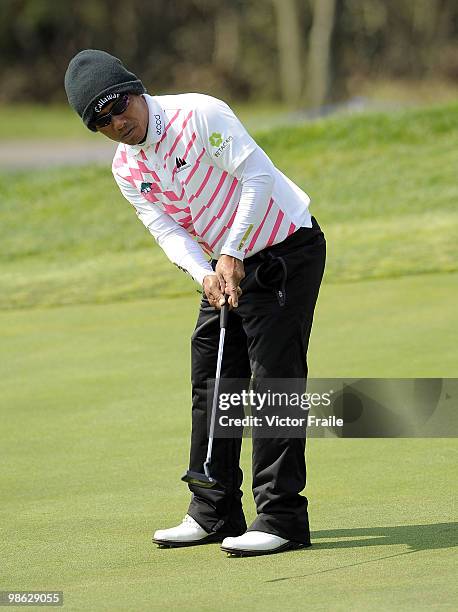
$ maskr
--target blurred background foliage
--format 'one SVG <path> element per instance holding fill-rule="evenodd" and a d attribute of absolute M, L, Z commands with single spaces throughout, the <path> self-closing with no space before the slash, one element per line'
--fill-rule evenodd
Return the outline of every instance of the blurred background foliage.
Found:
<path fill-rule="evenodd" d="M 119 56 L 129 68 L 140 75 L 152 94 L 196 90 L 239 101 L 265 100 L 285 103 L 292 107 L 316 108 L 364 93 L 368 82 L 398 79 L 417 82 L 427 80 L 456 84 L 458 80 L 458 2 L 454 0 L 104 0 L 0 0 L 0 103 L 30 102 L 47 103 L 64 102 L 63 77 L 69 59 L 82 48 L 100 48 Z"/>

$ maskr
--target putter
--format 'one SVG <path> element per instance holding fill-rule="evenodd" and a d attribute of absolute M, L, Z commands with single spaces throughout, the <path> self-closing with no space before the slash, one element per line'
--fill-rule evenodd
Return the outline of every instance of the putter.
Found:
<path fill-rule="evenodd" d="M 203 466 L 204 473 L 200 473 L 195 471 L 189 470 L 185 473 L 181 480 L 190 484 L 207 488 L 211 488 L 218 484 L 216 480 L 210 474 L 210 466 L 212 453 L 216 416 L 216 410 L 221 372 L 224 344 L 229 308 L 227 302 L 221 307 L 220 318 L 220 332 L 215 382 L 210 425 L 206 459 Z"/>

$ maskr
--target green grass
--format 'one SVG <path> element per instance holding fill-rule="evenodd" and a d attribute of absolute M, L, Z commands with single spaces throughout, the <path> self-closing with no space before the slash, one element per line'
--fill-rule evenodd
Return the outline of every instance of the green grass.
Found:
<path fill-rule="evenodd" d="M 85 140 L 97 138 L 93 133 L 86 129 L 76 113 L 67 105 L 50 104 L 46 105 L 38 105 L 22 104 L 20 105 L 0 105 L 0 111 L 2 118 L 2 129 L 0 133 L 0 142 L 20 139 L 31 140 L 64 140 L 68 139 Z M 270 125 L 280 121 L 288 115 L 288 108 L 278 103 L 255 102 L 257 103 L 233 103 L 233 107 L 250 130 Z"/>
<path fill-rule="evenodd" d="M 22 104 L 20 105 L 1 105 L 0 110 L 3 119 L 0 142 L 19 139 L 34 140 L 49 139 L 53 140 L 74 139 L 94 139 L 95 135 L 85 128 L 76 114 L 68 106 L 58 105 L 34 105 Z"/>
<path fill-rule="evenodd" d="M 328 255 L 325 282 L 389 278 L 424 273 L 450 272 L 457 269 L 458 191 L 455 170 L 458 165 L 458 108 L 456 104 L 427 109 L 329 119 L 312 124 L 260 133 L 257 140 L 279 166 L 312 196 L 311 210 L 324 229 L 328 242 Z M 59 304 L 105 302 L 160 296 L 190 295 L 195 289 L 194 283 L 174 269 L 137 219 L 133 209 L 120 195 L 108 167 L 86 167 L 0 175 L 2 223 L 0 227 L 0 260 L 3 270 L 0 282 L 0 309 Z"/>
<path fill-rule="evenodd" d="M 65 610 L 285 610 L 362 611 L 455 609 L 456 488 L 454 484 L 457 449 L 455 439 L 386 439 L 350 440 L 310 438 L 307 450 L 312 549 L 270 557 L 250 559 L 227 559 L 215 545 L 179 550 L 157 550 L 149 540 L 154 529 L 178 523 L 186 510 L 189 495 L 180 477 L 187 464 L 190 417 L 189 344 L 199 298 L 193 283 L 171 266 L 116 189 L 107 167 L 0 175 L 1 206 L 0 354 L 2 450 L 0 477 L 0 589 L 57 589 L 65 591 Z M 427 110 L 334 119 L 298 128 L 261 134 L 259 141 L 277 164 L 311 193 L 313 209 L 328 238 L 328 266 L 317 309 L 309 352 L 310 377 L 456 377 L 456 310 L 458 280 L 456 243 L 458 186 L 453 172 L 458 160 L 457 105 Z M 244 440 L 243 460 L 246 519 L 253 520 L 255 512 L 250 489 L 250 440 Z"/>
<path fill-rule="evenodd" d="M 189 494 L 179 479 L 187 463 L 190 403 L 188 346 L 199 298 L 157 299 L 98 305 L 75 305 L 61 308 L 0 312 L 2 455 L 0 506 L 2 576 L 0 588 L 65 590 L 65 609 L 74 610 L 292 610 L 407 610 L 454 609 L 456 524 L 454 520 L 456 445 L 455 440 L 308 440 L 308 483 L 313 549 L 253 560 L 225 558 L 216 545 L 179 550 L 158 550 L 149 542 L 152 530 L 179 522 L 186 509 Z M 456 376 L 456 346 L 449 335 L 456 326 L 454 302 L 458 273 L 324 285 L 320 296 L 309 353 L 310 376 Z M 248 520 L 254 517 L 249 464 L 250 440 L 244 440 L 245 507 Z"/>

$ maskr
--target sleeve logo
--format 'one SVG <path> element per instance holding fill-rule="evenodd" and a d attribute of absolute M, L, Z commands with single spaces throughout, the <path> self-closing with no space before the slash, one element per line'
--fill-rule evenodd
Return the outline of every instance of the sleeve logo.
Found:
<path fill-rule="evenodd" d="M 215 157 L 219 157 L 224 150 L 229 146 L 233 139 L 234 138 L 230 135 L 223 140 L 223 136 L 219 132 L 214 132 L 210 135 L 209 140 L 210 144 L 214 147 L 218 147 L 214 154 Z"/>
<path fill-rule="evenodd" d="M 219 147 L 221 144 L 223 139 L 221 134 L 217 132 L 214 132 L 210 135 L 209 140 L 210 144 L 215 147 Z"/>
<path fill-rule="evenodd" d="M 237 249 L 237 251 L 241 251 L 241 250 L 244 246 L 247 240 L 253 229 L 254 225 L 252 224 L 250 224 L 245 232 Z"/>

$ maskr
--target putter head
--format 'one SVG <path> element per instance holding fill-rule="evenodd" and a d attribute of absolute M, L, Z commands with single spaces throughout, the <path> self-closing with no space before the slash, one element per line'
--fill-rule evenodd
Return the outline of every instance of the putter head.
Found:
<path fill-rule="evenodd" d="M 189 470 L 182 476 L 181 480 L 189 484 L 196 486 L 200 486 L 204 488 L 210 488 L 214 487 L 217 483 L 217 481 L 203 473 L 196 472 Z"/>

